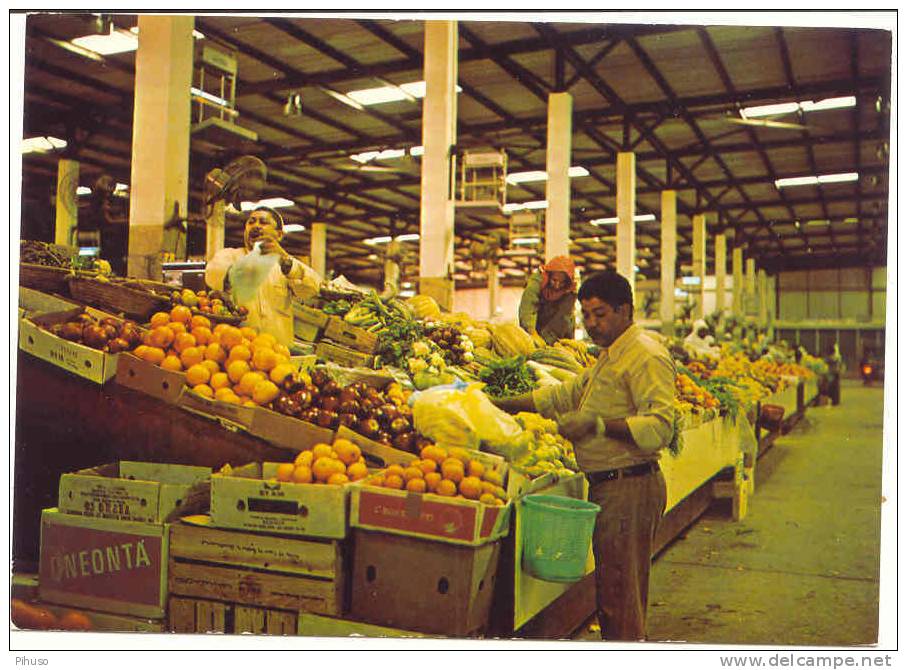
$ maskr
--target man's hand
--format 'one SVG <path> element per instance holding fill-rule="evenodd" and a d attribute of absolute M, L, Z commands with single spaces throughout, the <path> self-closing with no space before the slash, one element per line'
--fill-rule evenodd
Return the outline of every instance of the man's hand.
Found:
<path fill-rule="evenodd" d="M 596 415 L 586 411 L 575 411 L 558 416 L 558 425 L 560 434 L 569 440 L 574 443 L 581 439 L 594 434 L 596 430 Z"/>
<path fill-rule="evenodd" d="M 281 247 L 275 231 L 265 231 L 256 241 L 261 241 L 261 254 L 278 254 L 281 259 L 288 258 L 289 254 Z"/>

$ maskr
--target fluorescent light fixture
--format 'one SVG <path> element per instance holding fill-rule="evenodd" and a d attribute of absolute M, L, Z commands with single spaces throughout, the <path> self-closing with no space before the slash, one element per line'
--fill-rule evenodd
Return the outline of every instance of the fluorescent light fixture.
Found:
<path fill-rule="evenodd" d="M 547 172 L 542 170 L 531 170 L 533 171 L 516 172 L 508 174 L 506 181 L 513 185 L 521 183 L 525 183 L 545 181 L 549 178 Z M 589 171 L 585 168 L 581 166 L 573 166 L 568 169 L 568 176 L 573 178 L 589 176 Z"/>
<path fill-rule="evenodd" d="M 283 233 L 291 233 L 302 232 L 305 230 L 305 226 L 301 224 L 288 224 L 283 227 Z"/>
<path fill-rule="evenodd" d="M 817 102 L 810 100 L 795 102 L 780 103 L 744 108 L 740 110 L 741 117 L 745 119 L 794 113 L 798 111 L 811 112 L 850 107 L 856 106 L 856 96 L 851 96 L 840 97 L 824 99 Z"/>
<path fill-rule="evenodd" d="M 415 291 L 411 290 L 404 290 L 399 292 L 399 297 L 411 297 L 415 296 Z"/>
<path fill-rule="evenodd" d="M 696 286 L 701 284 L 701 278 L 697 276 L 683 276 L 681 280 L 681 284 L 688 286 Z"/>
<path fill-rule="evenodd" d="M 401 84 L 351 91 L 343 95 L 361 105 L 374 105 L 406 100 L 413 98 L 424 98 L 426 94 L 426 85 L 424 81 L 418 81 Z M 458 93 L 463 90 L 458 84 L 456 88 Z"/>
<path fill-rule="evenodd" d="M 380 236 L 378 237 L 368 238 L 363 241 L 365 245 L 372 245 L 385 244 L 390 242 L 392 238 L 389 236 Z"/>
<path fill-rule="evenodd" d="M 516 238 L 512 240 L 512 245 L 530 245 L 539 244 L 541 240 L 539 237 L 527 237 L 523 238 Z"/>
<path fill-rule="evenodd" d="M 618 217 L 614 217 L 600 218 L 591 220 L 590 223 L 594 225 L 600 225 L 617 224 L 619 221 Z M 634 216 L 634 222 L 641 222 L 652 221 L 656 220 L 655 214 L 643 214 Z"/>
<path fill-rule="evenodd" d="M 845 218 L 843 222 L 847 224 L 854 224 L 858 223 L 858 219 L 855 217 L 848 217 L 850 218 Z"/>
<path fill-rule="evenodd" d="M 413 288 L 413 283 L 411 282 L 405 282 L 401 283 L 401 288 L 404 289 L 409 289 Z"/>
<path fill-rule="evenodd" d="M 378 258 L 379 258 L 377 254 L 370 254 L 366 257 L 370 260 L 378 260 Z"/>
<path fill-rule="evenodd" d="M 579 166 L 571 166 L 568 170 L 568 176 L 572 178 L 585 177 L 589 175 L 589 171 L 585 167 Z"/>
<path fill-rule="evenodd" d="M 538 201 L 530 201 L 522 203 L 508 203 L 504 205 L 503 210 L 505 213 L 519 211 L 526 209 L 542 209 L 547 208 L 548 204 L 547 200 L 540 200 Z"/>
<path fill-rule="evenodd" d="M 827 219 L 817 219 L 813 220 L 809 220 L 806 222 L 806 226 L 817 226 L 830 225 L 830 221 Z"/>
<path fill-rule="evenodd" d="M 124 195 L 129 192 L 129 185 L 122 183 L 116 183 L 114 190 L 114 194 Z"/>
<path fill-rule="evenodd" d="M 99 247 L 96 246 L 92 247 L 80 247 L 78 253 L 79 256 L 95 256 L 99 253 L 100 249 Z"/>
<path fill-rule="evenodd" d="M 509 268 L 502 271 L 503 274 L 509 276 L 522 276 L 526 273 L 519 269 L 513 269 Z"/>
<path fill-rule="evenodd" d="M 190 92 L 191 94 L 223 107 L 229 107 L 230 105 L 226 99 L 219 97 L 195 87 L 191 87 Z"/>
<path fill-rule="evenodd" d="M 205 35 L 197 30 L 193 29 L 192 34 L 195 39 L 205 39 Z M 137 25 L 129 29 L 129 31 L 137 36 L 139 33 L 139 29 Z"/>
<path fill-rule="evenodd" d="M 22 141 L 22 154 L 35 153 L 45 153 L 57 149 L 64 148 L 68 145 L 66 141 L 52 136 L 36 137 L 28 138 Z"/>
<path fill-rule="evenodd" d="M 680 288 L 675 288 L 675 297 L 682 298 L 688 297 L 688 293 Z"/>
<path fill-rule="evenodd" d="M 356 154 L 350 155 L 350 158 L 355 161 L 363 164 L 367 163 L 377 157 L 381 153 L 377 151 L 369 151 Z"/>
<path fill-rule="evenodd" d="M 388 149 L 381 151 L 369 151 L 356 154 L 350 155 L 351 159 L 362 164 L 365 164 L 373 160 L 385 160 L 401 158 L 406 156 L 407 151 L 404 149 Z"/>
<path fill-rule="evenodd" d="M 640 269 L 638 265 L 634 265 L 633 268 L 636 273 L 640 272 Z"/>
<path fill-rule="evenodd" d="M 111 26 L 110 32 L 105 35 L 92 34 L 73 39 L 71 43 L 79 47 L 103 56 L 137 50 L 138 44 L 137 30 L 134 34 L 130 31 L 118 29 Z"/>
<path fill-rule="evenodd" d="M 79 195 L 88 195 L 92 192 L 90 188 L 85 186 L 79 186 L 76 190 L 76 194 Z"/>
<path fill-rule="evenodd" d="M 251 211 L 258 207 L 267 207 L 276 208 L 289 207 L 295 205 L 294 201 L 279 197 L 260 200 L 256 202 L 250 201 L 243 201 L 241 204 L 242 211 Z"/>
<path fill-rule="evenodd" d="M 424 147 L 420 145 L 409 148 L 409 152 L 411 156 L 420 156 L 424 155 Z"/>
<path fill-rule="evenodd" d="M 398 235 L 396 238 L 397 241 L 402 242 L 411 241 L 415 241 L 420 239 L 420 234 L 404 234 L 402 235 Z"/>
<path fill-rule="evenodd" d="M 335 91 L 326 87 L 320 87 L 320 90 L 331 97 L 359 111 L 364 111 L 364 107 L 354 100 L 346 95 L 337 91 Z"/>
<path fill-rule="evenodd" d="M 855 171 L 848 173 L 838 173 L 814 176 L 816 175 L 798 177 L 784 178 L 775 180 L 775 184 L 778 189 L 786 187 L 808 185 L 849 182 L 859 180 L 859 175 Z"/>

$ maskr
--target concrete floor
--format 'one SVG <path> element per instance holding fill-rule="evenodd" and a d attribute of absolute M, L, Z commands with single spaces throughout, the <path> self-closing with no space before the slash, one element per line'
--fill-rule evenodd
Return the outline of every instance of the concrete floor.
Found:
<path fill-rule="evenodd" d="M 731 522 L 728 509 L 715 506 L 661 554 L 653 565 L 650 586 L 648 633 L 650 641 L 682 641 L 711 644 L 814 645 L 844 646 L 876 643 L 878 633 L 879 563 L 883 395 L 881 387 L 865 388 L 856 381 L 843 385 L 841 406 L 808 409 L 805 417 L 791 433 L 778 439 L 772 449 L 757 463 L 756 492 L 750 499 L 748 516 L 740 523 Z M 593 639 L 591 631 L 583 631 L 579 639 Z"/>

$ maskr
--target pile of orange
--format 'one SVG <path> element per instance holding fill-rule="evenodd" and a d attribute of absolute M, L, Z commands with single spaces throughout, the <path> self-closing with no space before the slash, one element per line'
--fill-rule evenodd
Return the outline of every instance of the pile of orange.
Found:
<path fill-rule="evenodd" d="M 299 453 L 293 463 L 285 463 L 278 466 L 276 476 L 278 481 L 308 484 L 342 485 L 365 478 L 368 474 L 367 466 L 358 446 L 349 440 L 338 438 L 331 445 L 320 443 Z"/>
<path fill-rule="evenodd" d="M 185 373 L 187 386 L 204 397 L 239 405 L 254 406 L 267 405 L 276 399 L 280 393 L 279 384 L 296 371 L 290 360 L 290 351 L 268 333 L 260 334 L 250 326 L 241 328 L 221 323 L 213 327 L 208 317 L 193 314 L 187 306 L 177 305 L 169 312 L 158 312 L 152 316 L 149 330 L 140 346 L 133 351 L 134 355 L 168 370 Z"/>
<path fill-rule="evenodd" d="M 421 450 L 419 459 L 414 459 L 406 466 L 395 464 L 368 478 L 365 483 L 372 486 L 422 493 L 430 493 L 447 497 L 460 497 L 491 505 L 504 506 L 506 498 L 502 475 L 497 471 L 486 467 L 483 463 L 470 457 L 469 451 L 459 448 L 446 449 L 436 445 L 428 445 Z"/>

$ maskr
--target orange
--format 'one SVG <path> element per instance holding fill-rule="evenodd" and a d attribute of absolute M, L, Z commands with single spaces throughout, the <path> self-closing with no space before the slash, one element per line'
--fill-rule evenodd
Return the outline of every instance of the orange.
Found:
<path fill-rule="evenodd" d="M 277 344 L 274 348 L 275 353 L 288 359 L 289 359 L 291 355 L 290 351 L 288 347 L 282 344 Z"/>
<path fill-rule="evenodd" d="M 383 487 L 384 483 L 384 475 L 380 474 L 376 474 L 369 478 L 367 482 L 370 486 Z"/>
<path fill-rule="evenodd" d="M 221 371 L 220 365 L 216 362 L 208 359 L 202 361 L 201 365 L 207 368 L 212 376 L 217 373 Z"/>
<path fill-rule="evenodd" d="M 495 497 L 499 499 L 506 499 L 507 497 L 506 491 L 501 487 L 497 487 L 494 493 Z"/>
<path fill-rule="evenodd" d="M 404 468 L 397 464 L 393 464 L 388 466 L 385 471 L 386 475 L 391 475 L 391 474 L 399 476 L 402 480 L 404 473 Z"/>
<path fill-rule="evenodd" d="M 421 459 L 415 458 L 417 459 L 412 459 L 409 463 L 407 467 L 419 467 L 421 463 Z"/>
<path fill-rule="evenodd" d="M 269 377 L 274 383 L 279 384 L 283 383 L 286 378 L 294 374 L 295 370 L 294 366 L 288 363 L 283 363 L 274 366 L 270 371 Z"/>
<path fill-rule="evenodd" d="M 165 357 L 165 353 L 162 348 L 151 346 L 146 346 L 141 357 L 146 361 L 159 365 L 162 363 Z M 136 349 L 136 353 L 138 353 L 138 349 Z"/>
<path fill-rule="evenodd" d="M 180 359 L 176 356 L 171 354 L 171 355 L 166 356 L 160 365 L 161 368 L 177 372 L 182 371 L 183 368 Z"/>
<path fill-rule="evenodd" d="M 188 333 L 180 333 L 175 336 L 173 348 L 179 353 L 188 348 L 196 346 L 197 342 L 195 337 Z"/>
<path fill-rule="evenodd" d="M 210 384 L 212 388 L 216 391 L 225 388 L 229 388 L 230 381 L 228 375 L 223 372 L 217 372 L 212 375 L 210 380 Z"/>
<path fill-rule="evenodd" d="M 313 462 L 314 458 L 314 453 L 310 450 L 306 450 L 299 453 L 294 461 L 295 466 L 302 465 L 311 466 Z"/>
<path fill-rule="evenodd" d="M 258 372 L 246 372 L 237 385 L 237 392 L 243 395 L 249 396 L 251 398 L 256 385 L 265 379 L 262 373 Z"/>
<path fill-rule="evenodd" d="M 270 372 L 277 364 L 277 358 L 275 353 L 271 350 L 263 347 L 254 348 L 254 353 L 252 356 L 252 364 L 256 369 Z"/>
<path fill-rule="evenodd" d="M 220 336 L 223 332 L 225 330 L 231 327 L 229 324 L 224 323 L 220 323 L 215 325 L 213 329 L 213 334 Z"/>
<path fill-rule="evenodd" d="M 226 401 L 230 396 L 237 397 L 233 390 L 228 386 L 223 387 L 215 389 L 215 399 L 219 401 Z"/>
<path fill-rule="evenodd" d="M 170 317 L 171 321 L 186 323 L 191 322 L 192 314 L 191 309 L 183 305 L 178 305 L 173 307 L 170 313 Z"/>
<path fill-rule="evenodd" d="M 457 493 L 457 488 L 455 483 L 447 479 L 443 479 L 438 482 L 435 492 L 438 495 L 449 497 L 454 497 Z"/>
<path fill-rule="evenodd" d="M 414 492 L 423 493 L 427 491 L 427 485 L 424 479 L 420 478 L 415 478 L 407 481 L 405 487 L 407 491 Z"/>
<path fill-rule="evenodd" d="M 244 404 L 241 398 L 234 393 L 234 394 L 227 396 L 223 401 L 230 404 L 240 405 Z"/>
<path fill-rule="evenodd" d="M 192 387 L 193 391 L 207 398 L 214 398 L 214 390 L 208 384 L 199 384 Z"/>
<path fill-rule="evenodd" d="M 294 468 L 292 474 L 292 480 L 296 483 L 312 483 L 313 479 L 313 471 L 308 465 L 295 465 L 289 464 L 291 468 Z"/>
<path fill-rule="evenodd" d="M 275 353 L 275 359 L 276 363 L 275 368 L 282 365 L 286 365 L 290 363 L 289 357 L 284 356 L 280 354 Z"/>
<path fill-rule="evenodd" d="M 132 353 L 137 357 L 144 360 L 144 357 L 148 349 L 148 345 L 143 344 L 138 346 L 134 349 Z"/>
<path fill-rule="evenodd" d="M 185 368 L 200 364 L 204 359 L 204 352 L 203 348 L 197 347 L 191 347 L 184 349 L 180 355 L 180 360 Z"/>
<path fill-rule="evenodd" d="M 190 322 L 193 329 L 202 328 L 211 329 L 211 323 L 209 319 L 201 315 L 193 315 Z"/>
<path fill-rule="evenodd" d="M 344 473 L 333 473 L 328 479 L 326 483 L 330 485 L 341 485 L 349 482 L 350 480 L 348 476 Z"/>
<path fill-rule="evenodd" d="M 200 364 L 195 364 L 188 368 L 186 372 L 186 383 L 191 386 L 194 387 L 198 385 L 206 385 L 211 378 L 211 374 L 208 368 Z"/>
<path fill-rule="evenodd" d="M 462 464 L 455 459 L 446 459 L 441 466 L 441 473 L 443 478 L 451 481 L 454 483 L 459 483 L 464 477 L 464 470 Z"/>
<path fill-rule="evenodd" d="M 192 327 L 191 334 L 195 339 L 197 344 L 202 345 L 208 345 L 212 340 L 212 334 L 209 328 L 201 326 L 203 327 Z"/>
<path fill-rule="evenodd" d="M 242 405 L 248 407 L 257 407 L 257 406 L 253 401 L 249 400 L 242 402 Z"/>
<path fill-rule="evenodd" d="M 244 337 L 243 337 L 240 343 L 243 346 L 251 350 L 253 349 L 252 345 L 252 341 Z"/>
<path fill-rule="evenodd" d="M 333 451 L 332 446 L 324 443 L 318 443 L 313 446 L 312 450 L 314 457 L 316 460 L 320 458 L 329 457 Z"/>
<path fill-rule="evenodd" d="M 423 460 L 431 460 L 440 465 L 448 456 L 447 450 L 436 445 L 428 445 L 421 450 L 420 455 Z"/>
<path fill-rule="evenodd" d="M 292 481 L 295 468 L 294 464 L 286 463 L 282 463 L 277 468 L 276 475 L 277 481 L 288 482 Z"/>
<path fill-rule="evenodd" d="M 424 480 L 426 484 L 428 491 L 432 492 L 436 492 L 438 484 L 442 481 L 441 473 L 433 472 L 425 474 Z"/>
<path fill-rule="evenodd" d="M 349 465 L 346 473 L 351 481 L 357 481 L 365 478 L 368 474 L 367 467 L 362 463 L 357 462 Z"/>
<path fill-rule="evenodd" d="M 222 345 L 229 348 L 241 344 L 243 339 L 239 329 L 231 326 L 229 326 L 222 331 L 220 339 Z"/>
<path fill-rule="evenodd" d="M 492 494 L 492 498 L 498 486 L 492 483 L 487 481 L 483 481 L 481 485 L 482 487 L 483 494 L 485 493 Z"/>
<path fill-rule="evenodd" d="M 386 488 L 397 489 L 402 489 L 404 484 L 402 477 L 396 474 L 386 474 L 384 478 L 383 486 Z"/>
<path fill-rule="evenodd" d="M 277 398 L 279 394 L 279 389 L 273 382 L 266 380 L 257 383 L 254 388 L 252 395 L 252 400 L 258 404 L 263 405 L 271 402 Z"/>
<path fill-rule="evenodd" d="M 212 360 L 218 363 L 223 363 L 226 359 L 226 353 L 221 345 L 217 343 L 212 343 L 207 346 L 205 350 L 205 358 L 208 360 Z"/>
<path fill-rule="evenodd" d="M 479 502 L 486 505 L 496 505 L 496 499 L 494 495 L 490 493 L 483 493 L 479 498 Z"/>
<path fill-rule="evenodd" d="M 188 333 L 185 323 L 172 321 L 166 327 L 172 331 L 176 335 L 182 333 Z"/>
<path fill-rule="evenodd" d="M 230 349 L 228 360 L 239 360 L 248 361 L 252 358 L 252 353 L 245 345 L 239 344 Z"/>
<path fill-rule="evenodd" d="M 240 332 L 243 338 L 247 339 L 250 341 L 254 340 L 258 335 L 257 331 L 250 327 L 247 326 L 240 328 Z"/>
<path fill-rule="evenodd" d="M 346 465 L 350 465 L 358 461 L 361 455 L 361 451 L 358 446 L 347 440 L 341 439 L 335 441 L 333 447 L 338 455 L 338 459 Z"/>
<path fill-rule="evenodd" d="M 453 447 L 449 449 L 449 457 L 457 459 L 461 462 L 464 467 L 467 467 L 470 460 L 470 455 L 468 451 L 462 448 L 458 447 Z"/>
<path fill-rule="evenodd" d="M 411 466 L 404 469 L 403 479 L 407 482 L 413 479 L 422 479 L 424 475 L 423 471 L 419 467 Z"/>
<path fill-rule="evenodd" d="M 165 326 L 160 326 L 153 328 L 149 335 L 149 345 L 163 349 L 167 348 L 172 342 L 174 338 L 174 332 Z"/>
<path fill-rule="evenodd" d="M 239 383 L 242 378 L 250 369 L 247 362 L 239 360 L 233 360 L 227 366 L 226 370 L 230 379 L 234 384 Z"/>
<path fill-rule="evenodd" d="M 435 461 L 427 459 L 424 459 L 417 461 L 417 465 L 422 471 L 425 474 L 433 473 L 437 471 L 438 465 Z"/>
<path fill-rule="evenodd" d="M 493 470 L 489 470 L 487 469 L 482 476 L 483 480 L 499 486 L 503 486 L 503 478 L 500 472 Z"/>
<path fill-rule="evenodd" d="M 272 350 L 275 344 L 277 344 L 276 338 L 272 335 L 268 333 L 262 333 L 252 340 L 252 347 L 254 348 L 263 347 Z"/>
<path fill-rule="evenodd" d="M 473 476 L 467 476 L 462 479 L 459 484 L 459 492 L 467 499 L 477 500 L 483 493 L 481 480 L 477 477 Z"/>
<path fill-rule="evenodd" d="M 167 325 L 170 321 L 170 317 L 169 313 L 165 312 L 157 312 L 151 317 L 150 321 L 150 325 L 152 329 L 158 327 Z"/>
<path fill-rule="evenodd" d="M 485 466 L 481 462 L 474 460 L 470 460 L 467 466 L 466 470 L 466 474 L 472 477 L 482 478 L 485 471 Z"/>
<path fill-rule="evenodd" d="M 334 460 L 328 457 L 315 458 L 311 469 L 316 480 L 322 481 L 326 481 L 330 476 L 336 472 L 332 461 Z"/>

